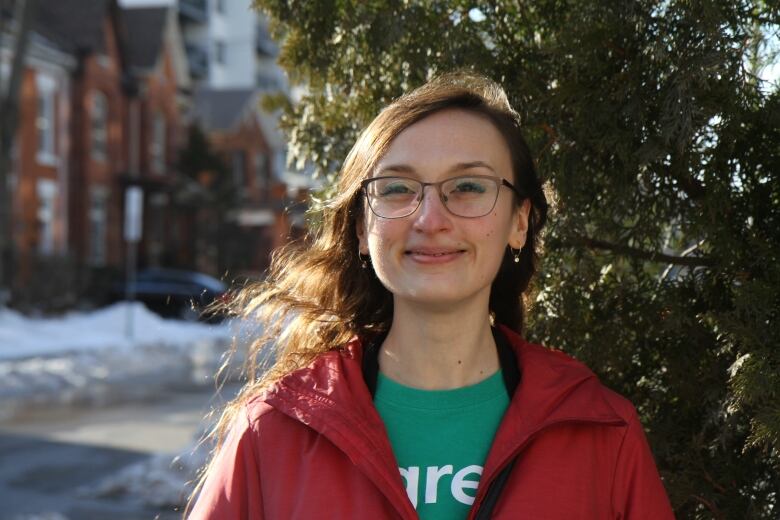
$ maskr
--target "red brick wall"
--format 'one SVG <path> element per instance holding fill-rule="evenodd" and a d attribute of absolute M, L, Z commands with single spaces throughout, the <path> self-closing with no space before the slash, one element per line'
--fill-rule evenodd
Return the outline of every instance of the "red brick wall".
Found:
<path fill-rule="evenodd" d="M 56 164 L 41 163 L 38 158 L 38 136 L 37 129 L 38 107 L 38 89 L 36 80 L 37 70 L 28 67 L 24 72 L 20 92 L 20 100 L 19 127 L 17 131 L 17 160 L 14 168 L 16 175 L 16 189 L 12 195 L 14 208 L 13 221 L 14 237 L 19 263 L 17 275 L 20 283 L 24 284 L 33 274 L 30 270 L 30 257 L 37 253 L 40 240 L 40 226 L 38 218 L 39 201 L 37 191 L 37 184 L 40 179 L 48 179 L 58 183 L 58 172 Z M 65 151 L 58 137 L 61 124 L 61 97 L 55 94 L 54 119 L 54 156 L 63 161 Z M 65 226 L 55 226 L 54 247 L 55 252 L 62 249 L 65 238 Z M 56 204 L 59 209 L 64 203 L 65 196 L 59 185 Z"/>
<path fill-rule="evenodd" d="M 215 132 L 210 135 L 210 139 L 215 151 L 223 155 L 229 170 L 232 174 L 232 153 L 241 151 L 244 155 L 244 178 L 245 182 L 244 189 L 248 201 L 258 203 L 270 199 L 275 184 L 279 184 L 270 174 L 273 159 L 261 127 L 256 119 L 252 118 L 243 120 L 236 130 L 224 132 Z M 267 187 L 262 187 L 257 184 L 255 172 L 255 160 L 258 154 L 262 154 L 266 163 L 266 167 L 269 174 Z"/>
<path fill-rule="evenodd" d="M 85 263 L 89 261 L 90 242 L 89 213 L 91 188 L 99 186 L 108 189 L 108 212 L 106 246 L 106 266 L 119 267 L 121 260 L 121 224 L 119 178 L 125 167 L 124 133 L 126 112 L 126 104 L 121 85 L 122 70 L 113 23 L 107 18 L 103 24 L 106 41 L 104 55 L 90 54 L 83 59 L 80 72 L 76 77 L 73 88 L 73 119 L 70 198 L 71 244 L 79 260 Z M 104 162 L 93 157 L 91 119 L 96 91 L 102 93 L 108 102 L 107 157 Z"/>
<path fill-rule="evenodd" d="M 191 224 L 192 217 L 185 214 L 177 214 L 173 208 L 171 188 L 175 180 L 180 141 L 183 135 L 182 122 L 183 118 L 179 106 L 179 90 L 173 65 L 170 50 L 165 48 L 156 69 L 143 79 L 141 86 L 139 129 L 139 171 L 146 187 L 144 191 L 144 227 L 139 256 L 141 265 L 179 265 L 182 254 L 176 245 L 182 242 L 182 236 L 187 234 Z M 165 164 L 162 171 L 158 171 L 154 166 L 152 159 L 152 150 L 154 135 L 154 119 L 158 114 L 163 116 L 165 121 Z M 162 205 L 149 204 L 154 197 L 163 201 Z"/>
<path fill-rule="evenodd" d="M 169 51 L 166 49 L 156 71 L 145 79 L 142 86 L 141 120 L 140 171 L 161 177 L 170 177 L 172 167 L 176 164 L 177 144 L 181 132 L 180 127 L 180 116 L 177 103 L 177 93 L 178 89 Z M 166 147 L 165 151 L 166 163 L 166 172 L 156 172 L 151 166 L 151 147 L 153 136 L 153 121 L 155 114 L 162 114 L 166 122 Z"/>

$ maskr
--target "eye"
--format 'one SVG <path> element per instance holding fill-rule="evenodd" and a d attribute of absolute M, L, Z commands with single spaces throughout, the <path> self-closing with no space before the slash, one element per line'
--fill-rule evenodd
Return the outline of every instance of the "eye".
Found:
<path fill-rule="evenodd" d="M 453 187 L 452 186 L 451 192 L 456 193 L 472 193 L 477 194 L 484 193 L 488 190 L 483 180 L 479 179 L 466 179 L 458 179 Z"/>
<path fill-rule="evenodd" d="M 404 195 L 415 194 L 416 191 L 413 185 L 407 181 L 399 180 L 391 180 L 393 181 L 381 182 L 377 182 L 377 194 L 381 196 Z"/>

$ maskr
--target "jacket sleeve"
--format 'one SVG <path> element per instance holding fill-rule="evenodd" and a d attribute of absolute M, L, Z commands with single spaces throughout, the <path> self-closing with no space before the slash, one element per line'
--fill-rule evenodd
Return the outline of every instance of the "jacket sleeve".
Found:
<path fill-rule="evenodd" d="M 616 519 L 625 520 L 651 519 L 656 520 L 674 520 L 674 514 L 664 487 L 658 472 L 641 424 L 633 409 L 617 458 L 614 476 L 612 499 Z"/>
<path fill-rule="evenodd" d="M 187 520 L 216 520 L 220 519 L 251 520 L 263 520 L 263 511 L 260 482 L 260 466 L 255 444 L 257 436 L 245 414 L 240 414 L 231 427 L 224 442 L 208 470 L 207 477 L 191 512 Z"/>

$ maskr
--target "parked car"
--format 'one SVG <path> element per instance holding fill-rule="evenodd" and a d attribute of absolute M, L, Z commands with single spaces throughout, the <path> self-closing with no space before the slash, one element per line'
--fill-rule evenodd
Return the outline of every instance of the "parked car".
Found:
<path fill-rule="evenodd" d="M 132 287 L 126 280 L 112 285 L 112 300 L 124 300 L 130 293 L 130 289 L 134 289 L 135 300 L 143 303 L 152 311 L 162 316 L 194 321 L 199 319 L 218 321 L 222 317 L 217 313 L 203 314 L 204 309 L 215 300 L 228 298 L 228 286 L 221 281 L 207 274 L 191 271 L 163 268 L 152 268 L 138 272 Z"/>

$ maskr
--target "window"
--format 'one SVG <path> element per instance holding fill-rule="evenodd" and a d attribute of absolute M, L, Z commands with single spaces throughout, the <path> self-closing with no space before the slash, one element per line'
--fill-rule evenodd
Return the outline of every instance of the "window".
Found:
<path fill-rule="evenodd" d="M 4 62 L 0 62 L 0 96 L 5 96 L 8 88 L 8 83 L 10 79 L 10 67 L 9 63 L 2 61 Z"/>
<path fill-rule="evenodd" d="M 215 41 L 215 61 L 220 64 L 226 64 L 226 47 L 224 42 L 220 41 Z"/>
<path fill-rule="evenodd" d="M 266 189 L 269 183 L 268 174 L 267 155 L 261 152 L 255 153 L 254 164 L 254 168 L 255 176 L 254 183 L 257 188 Z"/>
<path fill-rule="evenodd" d="M 234 187 L 240 189 L 245 187 L 245 155 L 243 151 L 234 151 L 232 155 L 232 171 Z"/>
<path fill-rule="evenodd" d="M 101 92 L 95 91 L 92 96 L 91 119 L 91 157 L 97 161 L 105 162 L 108 157 L 108 103 L 105 95 Z"/>
<path fill-rule="evenodd" d="M 54 236 L 56 188 L 56 182 L 49 179 L 38 179 L 36 187 L 38 202 L 37 218 L 38 224 L 38 241 L 37 248 L 39 253 L 45 255 L 51 255 L 54 251 Z"/>
<path fill-rule="evenodd" d="M 158 113 L 153 117 L 152 128 L 152 141 L 150 144 L 151 166 L 154 171 L 160 174 L 165 173 L 166 159 L 166 121 L 162 114 Z"/>
<path fill-rule="evenodd" d="M 140 117 L 139 102 L 136 100 L 131 100 L 129 106 L 129 169 L 130 173 L 137 176 L 139 172 L 140 166 Z"/>
<path fill-rule="evenodd" d="M 102 186 L 95 186 L 90 190 L 89 211 L 89 261 L 92 266 L 104 266 L 107 258 L 106 245 L 107 217 L 108 206 L 107 204 L 108 196 L 108 189 Z"/>
<path fill-rule="evenodd" d="M 38 73 L 36 77 L 37 93 L 37 113 L 36 122 L 37 144 L 37 161 L 42 164 L 51 165 L 56 161 L 55 151 L 55 128 L 54 124 L 55 112 L 55 101 L 56 85 L 54 79 L 50 76 Z"/>

